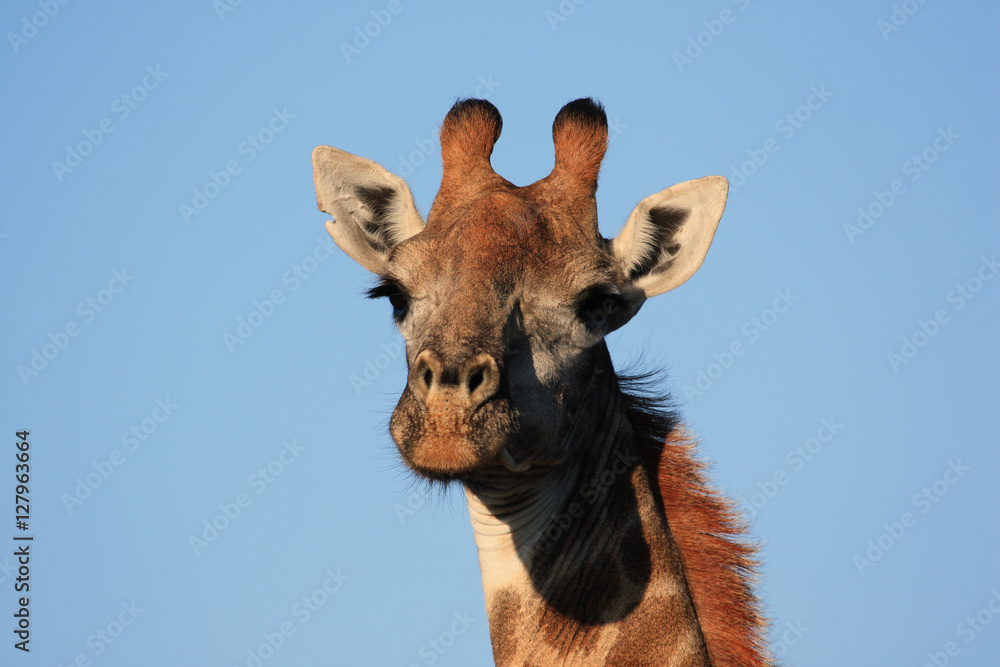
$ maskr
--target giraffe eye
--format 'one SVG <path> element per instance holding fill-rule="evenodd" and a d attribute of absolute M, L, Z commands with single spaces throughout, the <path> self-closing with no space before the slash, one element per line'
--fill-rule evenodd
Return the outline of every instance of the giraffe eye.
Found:
<path fill-rule="evenodd" d="M 393 309 L 393 317 L 400 318 L 404 317 L 408 309 L 408 300 L 402 292 L 396 292 L 387 296 Z"/>
<path fill-rule="evenodd" d="M 606 329 L 611 322 L 615 320 L 622 311 L 624 303 L 620 295 L 602 290 L 596 290 L 588 293 L 580 300 L 578 308 L 578 316 L 588 328 L 594 331 Z"/>
<path fill-rule="evenodd" d="M 409 297 L 403 289 L 394 281 L 390 279 L 383 279 L 378 285 L 368 291 L 367 296 L 370 298 L 376 298 L 387 297 L 393 309 L 393 317 L 398 321 L 402 320 L 406 316 L 409 306 Z"/>

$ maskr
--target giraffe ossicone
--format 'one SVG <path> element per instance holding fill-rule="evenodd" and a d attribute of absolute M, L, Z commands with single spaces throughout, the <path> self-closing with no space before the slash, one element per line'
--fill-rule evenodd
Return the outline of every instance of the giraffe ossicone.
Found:
<path fill-rule="evenodd" d="M 731 503 L 711 489 L 677 416 L 644 390 L 642 379 L 620 377 L 613 368 L 604 336 L 629 322 L 648 298 L 673 289 L 691 277 L 704 260 L 726 203 L 728 181 L 716 175 L 682 183 L 642 199 L 613 241 L 599 235 L 595 194 L 608 134 L 604 108 L 589 98 L 568 103 L 552 124 L 556 163 L 548 177 L 518 188 L 494 171 L 489 160 L 503 124 L 498 110 L 488 101 L 472 99 L 456 102 L 440 127 L 443 179 L 425 224 L 404 181 L 374 162 L 325 145 L 312 152 L 318 207 L 333 217 L 326 227 L 338 246 L 380 280 L 369 296 L 387 297 L 406 346 L 408 380 L 390 421 L 390 432 L 404 462 L 420 476 L 464 484 L 479 554 L 494 657 L 497 665 L 764 665 L 763 623 L 752 588 L 754 550 L 744 539 L 741 519 Z"/>

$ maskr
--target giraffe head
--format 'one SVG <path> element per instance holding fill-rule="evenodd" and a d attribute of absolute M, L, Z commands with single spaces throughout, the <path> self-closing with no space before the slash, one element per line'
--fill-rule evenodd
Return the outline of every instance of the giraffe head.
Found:
<path fill-rule="evenodd" d="M 335 218 L 325 225 L 338 246 L 381 280 L 369 295 L 388 298 L 396 322 L 406 341 L 408 381 L 390 422 L 390 430 L 406 464 L 419 473 L 435 479 L 461 479 L 478 470 L 502 465 L 513 471 L 559 464 L 572 454 L 597 405 L 595 386 L 611 372 L 603 337 L 632 319 L 646 299 L 686 282 L 703 261 L 724 208 L 728 186 L 724 177 L 712 176 L 679 184 L 641 200 L 614 241 L 602 238 L 597 228 L 596 181 L 607 143 L 607 121 L 602 106 L 586 98 L 565 105 L 554 120 L 555 167 L 548 176 L 526 187 L 517 187 L 494 172 L 489 159 L 501 129 L 501 116 L 489 101 L 471 99 L 454 104 L 440 130 L 443 180 L 425 224 L 404 181 L 373 162 L 324 145 L 312 152 L 318 207 Z"/>

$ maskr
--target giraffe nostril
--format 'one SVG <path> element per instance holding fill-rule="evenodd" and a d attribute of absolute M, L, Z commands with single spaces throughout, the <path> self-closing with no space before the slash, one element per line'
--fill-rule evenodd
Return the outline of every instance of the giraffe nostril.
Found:
<path fill-rule="evenodd" d="M 424 371 L 422 374 L 422 380 L 429 391 L 433 383 L 433 372 L 429 367 L 424 369 Z"/>
<path fill-rule="evenodd" d="M 495 392 L 497 387 L 498 371 L 497 365 L 493 358 L 485 354 L 480 354 L 466 362 L 462 374 L 464 390 L 476 406 L 490 399 Z"/>
<path fill-rule="evenodd" d="M 482 369 L 479 369 L 472 374 L 469 379 L 468 384 L 468 389 L 471 394 L 473 392 L 482 384 L 484 375 Z"/>

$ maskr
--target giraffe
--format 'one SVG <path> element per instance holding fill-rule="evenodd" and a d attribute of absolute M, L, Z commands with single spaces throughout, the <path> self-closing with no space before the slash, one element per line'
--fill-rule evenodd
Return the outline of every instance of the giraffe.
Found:
<path fill-rule="evenodd" d="M 555 164 L 550 174 L 529 186 L 517 187 L 494 171 L 489 160 L 503 124 L 498 110 L 486 100 L 462 99 L 449 110 L 439 132 L 444 176 L 425 223 L 405 182 L 376 163 L 329 146 L 319 146 L 312 152 L 318 208 L 334 217 L 325 226 L 339 247 L 379 279 L 367 296 L 387 298 L 406 345 L 407 382 L 390 420 L 390 433 L 406 466 L 429 480 L 463 484 L 479 557 L 493 654 L 496 665 L 765 665 L 764 624 L 754 592 L 755 554 L 734 505 L 709 487 L 703 464 L 691 453 L 694 442 L 672 410 L 649 388 L 649 376 L 631 377 L 616 374 L 604 337 L 634 317 L 646 299 L 680 286 L 701 266 L 725 206 L 729 183 L 719 175 L 682 183 L 641 200 L 613 241 L 597 231 L 596 182 L 608 141 L 607 116 L 599 103 L 586 97 L 564 105 L 553 122 Z"/>

